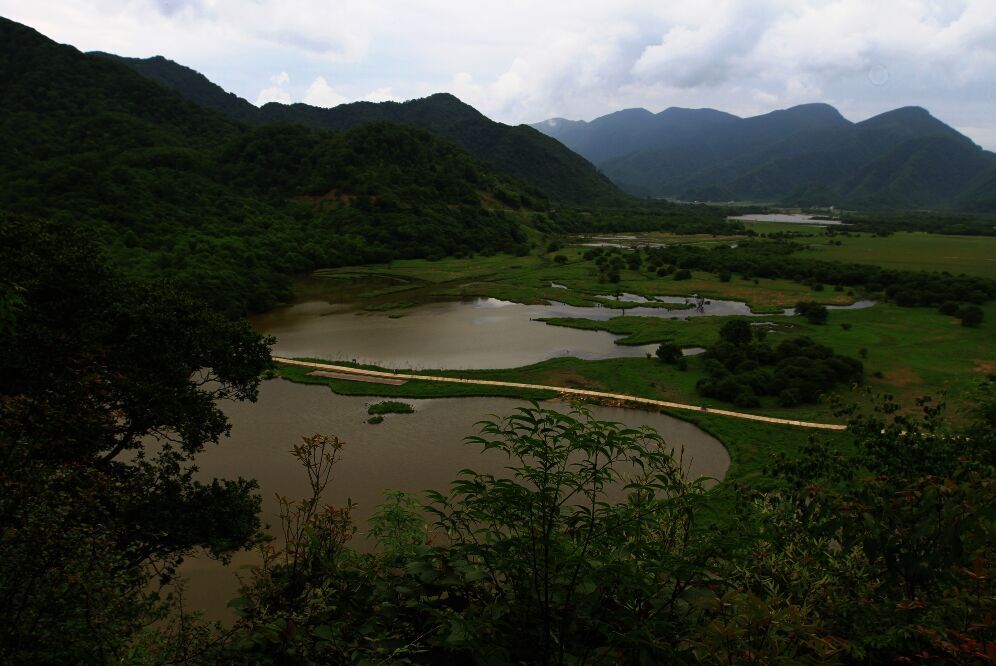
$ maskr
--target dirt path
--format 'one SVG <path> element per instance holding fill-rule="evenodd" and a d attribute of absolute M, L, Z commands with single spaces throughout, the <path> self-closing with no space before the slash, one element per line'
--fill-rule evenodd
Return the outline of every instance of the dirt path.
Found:
<path fill-rule="evenodd" d="M 493 386 L 553 391 L 562 394 L 607 399 L 710 414 L 761 422 L 827 430 L 846 430 L 846 425 L 810 422 L 779 418 L 658 400 L 627 395 L 573 388 L 482 379 L 471 379 L 379 371 L 336 365 L 274 357 L 274 361 L 281 364 L 312 368 L 318 370 L 398 380 L 413 380 Z"/>

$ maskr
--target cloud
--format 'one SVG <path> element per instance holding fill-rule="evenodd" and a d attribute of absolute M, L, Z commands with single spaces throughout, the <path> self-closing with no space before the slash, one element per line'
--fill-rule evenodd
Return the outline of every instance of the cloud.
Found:
<path fill-rule="evenodd" d="M 855 120 L 906 104 L 920 104 L 957 127 L 996 128 L 996 3 L 991 0 L 683 0 L 550 0 L 540 3 L 517 0 L 383 0 L 49 0 L 34 3 L 0 0 L 0 13 L 85 50 L 98 49 L 134 56 L 164 55 L 199 70 L 223 86 L 256 101 L 310 100 L 327 105 L 350 99 L 405 99 L 447 89 L 498 120 L 514 123 L 556 116 L 587 119 L 625 107 L 709 106 L 744 115 L 809 101 L 827 101 Z M 274 71 L 283 71 L 300 84 L 267 82 Z"/>
<path fill-rule="evenodd" d="M 304 103 L 316 106 L 330 108 L 348 102 L 348 99 L 329 86 L 325 78 L 319 75 L 312 83 L 305 92 L 302 100 Z"/>
<path fill-rule="evenodd" d="M 255 103 L 258 107 L 267 103 L 274 102 L 285 104 L 289 104 L 293 101 L 290 92 L 284 87 L 290 83 L 290 78 L 287 72 L 281 72 L 270 77 L 270 82 L 274 85 L 262 89 L 257 95 Z"/>

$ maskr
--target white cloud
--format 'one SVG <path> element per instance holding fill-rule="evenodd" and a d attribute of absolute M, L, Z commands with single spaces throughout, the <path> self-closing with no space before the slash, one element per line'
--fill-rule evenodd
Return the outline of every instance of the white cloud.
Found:
<path fill-rule="evenodd" d="M 392 91 L 391 87 L 383 87 L 372 90 L 359 98 L 364 101 L 374 102 L 397 101 L 397 100 Z"/>
<path fill-rule="evenodd" d="M 329 85 L 324 77 L 318 76 L 306 90 L 302 99 L 304 103 L 316 106 L 330 108 L 350 101 L 334 89 Z"/>
<path fill-rule="evenodd" d="M 255 103 L 258 107 L 267 103 L 274 102 L 289 104 L 293 101 L 290 92 L 284 87 L 290 83 L 290 78 L 286 71 L 270 76 L 270 82 L 274 85 L 262 89 L 257 95 Z"/>

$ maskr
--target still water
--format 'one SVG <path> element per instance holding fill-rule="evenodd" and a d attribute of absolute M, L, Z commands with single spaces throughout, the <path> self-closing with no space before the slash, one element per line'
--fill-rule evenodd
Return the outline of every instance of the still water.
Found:
<path fill-rule="evenodd" d="M 589 360 L 623 357 L 642 357 L 656 350 L 657 345 L 627 346 L 615 344 L 620 337 L 609 333 L 550 326 L 538 320 L 542 318 L 569 317 L 605 320 L 624 315 L 683 319 L 696 316 L 752 315 L 745 303 L 710 299 L 700 312 L 694 308 L 673 309 L 643 304 L 651 302 L 641 297 L 622 295 L 634 305 L 625 309 L 596 306 L 582 307 L 556 303 L 545 305 L 527 305 L 489 298 L 423 304 L 411 308 L 379 312 L 350 311 L 347 306 L 310 301 L 278 309 L 253 318 L 253 326 L 263 333 L 276 336 L 275 355 L 353 361 L 397 369 L 487 369 L 520 367 L 556 357 L 571 356 Z M 658 297 L 657 302 L 683 305 L 690 300 L 681 297 Z"/>
<path fill-rule="evenodd" d="M 842 222 L 835 220 L 819 219 L 810 215 L 800 214 L 749 214 L 730 217 L 727 219 L 741 221 L 772 222 L 826 226 L 842 225 Z"/>
<path fill-rule="evenodd" d="M 361 530 L 356 539 L 361 548 L 363 523 L 380 502 L 385 489 L 398 489 L 417 493 L 429 489 L 445 490 L 461 469 L 470 468 L 483 472 L 501 473 L 508 460 L 495 453 L 482 454 L 480 447 L 463 443 L 464 437 L 479 432 L 476 423 L 490 415 L 508 415 L 526 402 L 511 399 L 479 398 L 404 400 L 416 407 L 413 415 L 388 415 L 380 425 L 367 425 L 367 406 L 377 398 L 338 396 L 323 386 L 306 386 L 275 379 L 262 383 L 258 403 L 223 403 L 223 408 L 232 424 L 231 436 L 198 456 L 199 475 L 204 479 L 241 476 L 258 479 L 264 500 L 261 520 L 276 527 L 276 493 L 299 499 L 307 490 L 306 475 L 287 451 L 304 436 L 317 433 L 334 434 L 347 443 L 324 500 L 338 506 L 350 499 L 358 505 L 354 517 Z M 622 423 L 629 427 L 652 426 L 674 447 L 680 450 L 689 478 L 724 478 L 729 465 L 728 453 L 719 441 L 693 425 L 661 414 L 621 408 L 591 407 L 594 418 Z M 253 553 L 239 553 L 228 568 L 206 558 L 191 558 L 180 570 L 187 579 L 186 604 L 189 609 L 204 609 L 210 619 L 231 619 L 226 603 L 237 594 L 237 569 L 257 561 Z M 566 404 L 552 402 L 543 406 L 568 411 Z"/>

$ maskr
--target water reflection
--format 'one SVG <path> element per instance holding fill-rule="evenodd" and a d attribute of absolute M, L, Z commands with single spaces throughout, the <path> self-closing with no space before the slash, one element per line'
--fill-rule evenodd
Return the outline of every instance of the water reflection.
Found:
<path fill-rule="evenodd" d="M 224 409 L 232 424 L 232 435 L 219 446 L 209 448 L 197 459 L 202 478 L 242 476 L 259 479 L 263 497 L 263 522 L 274 524 L 277 514 L 276 493 L 298 498 L 306 492 L 305 476 L 288 451 L 304 435 L 319 433 L 335 434 L 347 443 L 325 500 L 338 506 L 350 499 L 358 505 L 355 517 L 361 526 L 381 501 L 384 489 L 399 489 L 415 493 L 430 489 L 444 490 L 464 467 L 500 475 L 508 460 L 495 453 L 483 454 L 478 446 L 464 444 L 463 437 L 478 432 L 477 422 L 491 414 L 507 415 L 527 403 L 510 399 L 462 398 L 405 401 L 416 406 L 414 415 L 389 415 L 381 425 L 367 425 L 366 406 L 377 399 L 335 395 L 325 387 L 299 385 L 277 379 L 263 383 L 257 404 L 224 403 Z M 723 478 L 729 466 L 729 456 L 719 441 L 691 424 L 661 414 L 618 408 L 592 407 L 595 418 L 623 423 L 631 427 L 646 425 L 656 428 L 672 446 L 683 447 L 690 477 Z M 189 582 L 186 592 L 188 608 L 204 608 L 210 618 L 231 619 L 225 603 L 237 593 L 236 569 L 256 562 L 252 553 L 240 553 L 228 568 L 206 558 L 190 558 L 181 569 Z M 562 403 L 550 403 L 553 408 L 568 410 Z"/>

